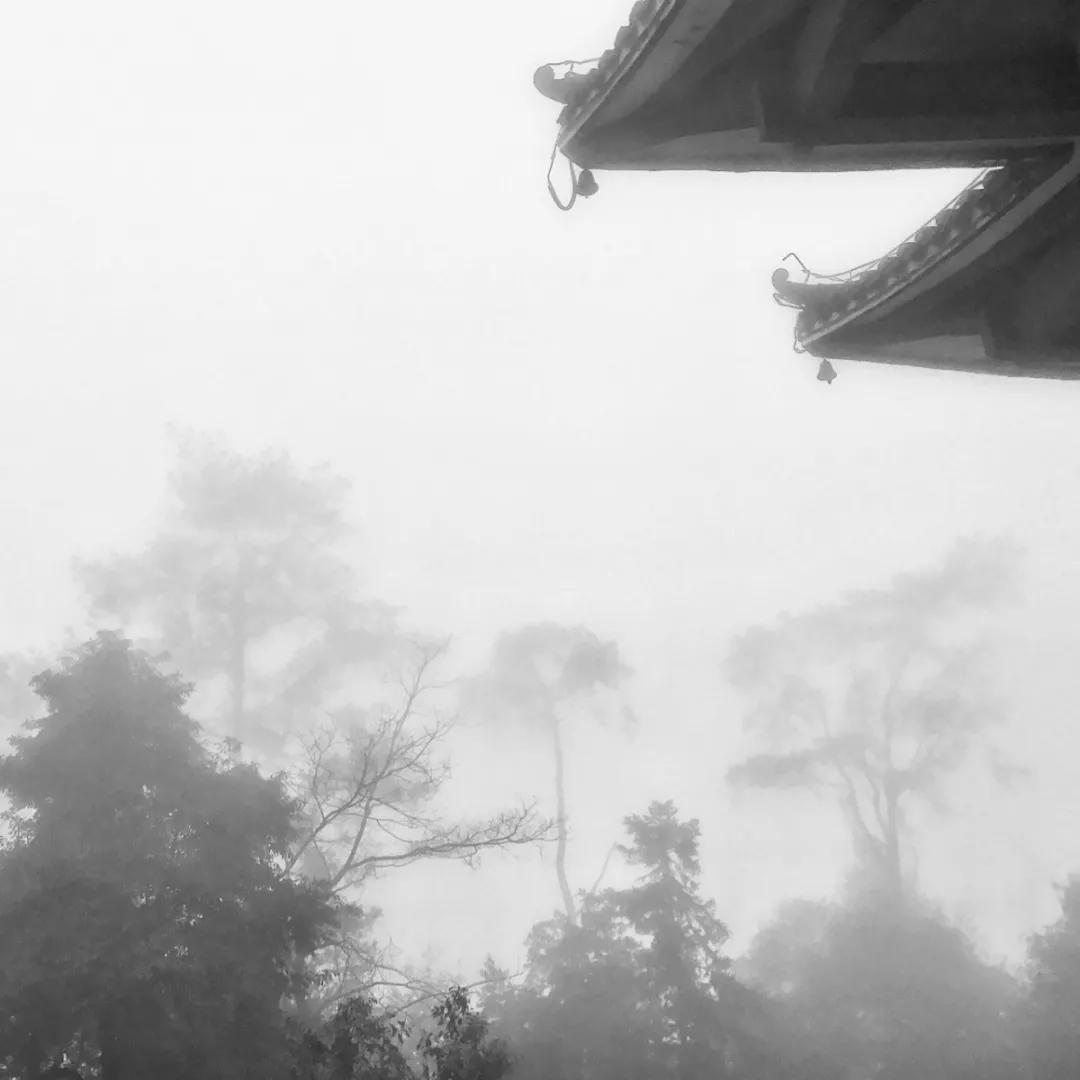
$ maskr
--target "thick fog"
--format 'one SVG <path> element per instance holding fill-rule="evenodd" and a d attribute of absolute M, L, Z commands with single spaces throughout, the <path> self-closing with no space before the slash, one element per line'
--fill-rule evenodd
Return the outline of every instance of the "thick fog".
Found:
<path fill-rule="evenodd" d="M 320 465 L 349 484 L 341 502 L 349 522 L 334 548 L 355 572 L 357 595 L 389 605 L 404 635 L 450 641 L 439 661 L 435 707 L 458 720 L 441 749 L 452 765 L 433 810 L 443 821 L 483 817 L 524 802 L 555 816 L 551 750 L 542 733 L 467 707 L 469 680 L 484 676 L 499 635 L 540 624 L 583 628 L 615 646 L 627 672 L 612 689 L 569 703 L 563 720 L 568 880 L 575 893 L 596 882 L 627 817 L 665 799 L 699 822 L 702 883 L 740 956 L 785 900 L 838 896 L 853 862 L 849 823 L 829 793 L 737 787 L 727 774 L 759 747 L 744 723 L 756 697 L 734 686 L 725 665 L 739 634 L 839 602 L 852 590 L 887 589 L 896 575 L 935 571 L 964 537 L 1005 538 L 1019 550 L 1011 594 L 971 616 L 994 652 L 977 681 L 1002 718 L 992 735 L 1017 776 L 1003 785 L 967 763 L 943 783 L 942 806 L 911 818 L 919 890 L 972 938 L 985 960 L 1020 966 L 1028 937 L 1059 917 L 1055 886 L 1080 868 L 1075 721 L 1080 647 L 1080 449 L 1074 385 L 839 362 L 832 386 L 815 380 L 816 362 L 792 350 L 792 313 L 772 303 L 769 275 L 789 250 L 820 271 L 840 271 L 886 251 L 968 182 L 964 171 L 816 176 L 598 173 L 599 194 L 562 215 L 544 190 L 556 110 L 530 83 L 537 64 L 602 52 L 626 17 L 627 0 L 479 0 L 468 4 L 245 3 L 13 5 L 0 14 L 0 269 L 4 371 L 0 650 L 48 665 L 102 628 L 147 638 L 151 625 L 90 612 L 75 564 L 140 554 L 177 520 L 168 482 L 185 436 L 246 460 L 281 450 L 301 475 Z M 546 843 L 485 852 L 477 865 L 425 860 L 365 882 L 362 901 L 383 909 L 372 933 L 406 965 L 472 983 L 489 955 L 511 973 L 523 968 L 528 930 L 561 909 L 553 836 Z M 376 689 L 400 673 L 400 657 L 363 675 Z M 634 873 L 614 857 L 602 881 L 628 882 Z M 192 700 L 212 716 L 217 689 Z"/>

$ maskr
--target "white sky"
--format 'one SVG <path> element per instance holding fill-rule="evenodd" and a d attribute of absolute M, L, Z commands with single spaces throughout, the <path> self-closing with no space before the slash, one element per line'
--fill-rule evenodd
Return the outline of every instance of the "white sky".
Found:
<path fill-rule="evenodd" d="M 0 453 L 3 499 L 2 648 L 48 643 L 78 617 L 67 569 L 72 556 L 136 543 L 151 527 L 169 460 L 168 423 L 225 431 L 242 450 L 283 444 L 303 460 L 327 460 L 352 479 L 366 542 L 357 554 L 374 592 L 405 607 L 415 624 L 455 634 L 461 664 L 476 662 L 498 629 L 541 618 L 581 622 L 618 639 L 638 673 L 634 692 L 644 728 L 633 743 L 583 732 L 571 763 L 578 885 L 589 883 L 621 816 L 668 795 L 704 820 L 706 868 L 722 914 L 744 935 L 781 896 L 826 891 L 845 842 L 826 816 L 729 805 L 719 781 L 740 744 L 738 706 L 723 689 L 717 667 L 732 634 L 748 624 L 936 560 L 960 533 L 1009 530 L 1029 549 L 1027 605 L 1013 615 L 1002 673 L 1016 718 L 1012 739 L 1037 766 L 1036 779 L 1021 795 L 981 800 L 951 822 L 925 872 L 955 914 L 970 920 L 993 952 L 1054 914 L 1050 878 L 1080 864 L 1075 787 L 1080 440 L 1075 419 L 1080 387 L 843 364 L 831 388 L 814 380 L 816 362 L 791 352 L 791 313 L 773 305 L 768 276 L 789 249 L 828 272 L 881 253 L 938 209 L 967 179 L 960 173 L 804 177 L 599 174 L 600 194 L 561 215 L 543 187 L 557 109 L 531 87 L 538 63 L 602 52 L 627 14 L 629 0 L 482 0 L 453 4 L 187 2 L 169 6 L 100 2 L 6 5 L 0 9 L 0 354 L 5 374 Z M 474 965 L 488 947 L 510 962 L 527 927 L 557 903 L 551 870 L 530 855 L 507 869 L 461 874 L 414 880 L 387 923 L 400 941 L 447 964 Z M 458 782 L 496 794 L 546 789 L 547 774 L 527 752 L 478 750 L 458 767 Z"/>

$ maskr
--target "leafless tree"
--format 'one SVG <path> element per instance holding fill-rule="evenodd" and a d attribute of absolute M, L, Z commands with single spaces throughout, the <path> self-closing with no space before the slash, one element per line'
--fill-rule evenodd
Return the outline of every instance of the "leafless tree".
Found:
<path fill-rule="evenodd" d="M 360 884 L 378 869 L 407 866 L 422 860 L 453 859 L 471 864 L 487 850 L 534 843 L 547 835 L 548 823 L 539 820 L 532 805 L 522 805 L 478 821 L 447 822 L 434 809 L 431 802 L 449 776 L 449 765 L 439 752 L 453 725 L 424 709 L 425 699 L 438 689 L 429 674 L 444 648 L 421 645 L 413 669 L 397 684 L 401 695 L 396 707 L 377 709 L 367 715 L 361 710 L 343 710 L 304 740 L 305 763 L 297 782 L 296 793 L 303 803 L 306 826 L 290 858 L 289 869 L 328 883 L 333 892 L 342 892 Z"/>
<path fill-rule="evenodd" d="M 466 684 L 465 707 L 477 716 L 493 723 L 520 725 L 535 735 L 549 738 L 554 767 L 556 847 L 555 870 L 568 922 L 576 922 L 576 906 L 566 867 L 569 833 L 563 724 L 566 705 L 585 702 L 596 705 L 600 692 L 617 693 L 631 672 L 621 661 L 617 643 L 603 640 L 585 627 L 540 623 L 501 634 L 495 643 L 487 672 Z M 620 713 L 627 728 L 633 723 L 633 713 L 624 705 Z"/>
<path fill-rule="evenodd" d="M 322 882 L 345 902 L 358 900 L 363 886 L 374 874 L 424 861 L 451 860 L 473 865 L 487 852 L 533 844 L 548 838 L 552 827 L 526 803 L 477 820 L 451 820 L 440 814 L 436 799 L 450 772 L 443 749 L 454 725 L 437 712 L 432 702 L 443 688 L 433 677 L 434 666 L 444 652 L 444 645 L 416 644 L 414 660 L 397 682 L 394 702 L 373 709 L 341 709 L 303 740 L 303 765 L 293 773 L 293 791 L 301 806 L 301 832 L 287 862 L 290 873 Z M 425 979 L 395 965 L 387 950 L 374 945 L 366 931 L 376 912 L 353 908 L 354 914 L 321 958 L 329 979 L 319 999 L 329 1002 L 354 989 L 427 991 Z"/>

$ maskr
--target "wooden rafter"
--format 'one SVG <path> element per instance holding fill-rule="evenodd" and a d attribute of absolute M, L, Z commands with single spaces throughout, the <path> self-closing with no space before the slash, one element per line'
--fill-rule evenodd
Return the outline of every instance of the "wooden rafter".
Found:
<path fill-rule="evenodd" d="M 856 73 L 867 51 L 874 41 L 918 4 L 922 0 L 814 0 L 809 8 L 803 29 L 794 46 L 791 90 L 795 112 L 819 120 L 837 115 L 852 86 Z"/>

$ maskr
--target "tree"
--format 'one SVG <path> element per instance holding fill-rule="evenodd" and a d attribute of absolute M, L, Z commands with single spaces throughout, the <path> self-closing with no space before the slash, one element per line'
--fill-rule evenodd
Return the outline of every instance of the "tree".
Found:
<path fill-rule="evenodd" d="M 500 1080 L 509 1070 L 512 1061 L 503 1043 L 489 1037 L 489 1022 L 472 1007 L 467 989 L 456 985 L 432 1011 L 435 1029 L 424 1034 L 419 1041 L 418 1048 L 421 1059 L 423 1080 Z"/>
<path fill-rule="evenodd" d="M 473 1009 L 466 989 L 456 986 L 445 992 L 430 1013 L 435 1024 L 418 1037 L 413 1055 L 408 1053 L 409 1024 L 405 1019 L 380 1010 L 368 995 L 357 995 L 340 1004 L 330 1019 L 318 1027 L 297 1033 L 294 1039 L 292 1080 L 500 1080 L 511 1065 L 504 1045 L 488 1036 L 488 1022 Z"/>
<path fill-rule="evenodd" d="M 0 731 L 5 742 L 9 733 L 14 734 L 38 709 L 40 702 L 31 687 L 32 678 L 47 665 L 39 656 L 31 654 L 8 653 L 0 655 Z"/>
<path fill-rule="evenodd" d="M 821 951 L 838 909 L 831 902 L 801 899 L 784 902 L 776 912 L 771 922 L 759 929 L 749 950 L 735 962 L 734 969 L 741 978 L 775 996 L 787 996 L 797 993 L 802 985 L 797 981 L 806 974 L 809 957 Z"/>
<path fill-rule="evenodd" d="M 538 818 L 530 805 L 521 805 L 480 820 L 464 821 L 446 818 L 435 801 L 449 774 L 449 765 L 442 751 L 452 725 L 426 707 L 428 697 L 436 688 L 429 673 L 441 654 L 441 647 L 419 647 L 391 702 L 368 709 L 344 709 L 304 739 L 304 761 L 294 775 L 293 790 L 301 808 L 301 826 L 287 863 L 288 869 L 323 884 L 334 895 L 356 898 L 365 883 L 378 872 L 406 867 L 421 861 L 457 860 L 472 864 L 487 852 L 536 843 L 548 834 L 549 824 Z M 331 949 L 320 957 L 333 973 L 322 986 L 317 1000 L 322 1007 L 360 989 L 369 990 L 389 982 L 394 986 L 415 984 L 415 976 L 397 969 L 370 939 L 363 922 L 344 923 Z"/>
<path fill-rule="evenodd" d="M 289 880 L 283 865 L 293 840 L 293 807 L 278 779 L 264 779 L 253 767 L 216 760 L 199 744 L 198 727 L 182 710 L 191 687 L 158 671 L 151 659 L 117 636 L 101 633 L 58 667 L 37 677 L 33 686 L 45 703 L 45 715 L 12 741 L 14 752 L 0 760 L 0 787 L 12 804 L 5 816 L 9 837 L 0 857 L 0 1045 L 7 1054 L 6 1075 L 30 1078 L 50 1064 L 91 1065 L 103 1080 L 280 1075 L 287 1048 L 280 1002 L 303 991 L 293 958 L 311 954 L 322 944 L 337 915 L 324 890 Z"/>
<path fill-rule="evenodd" d="M 347 710 L 306 740 L 306 761 L 302 776 L 305 789 L 297 792 L 307 808 L 306 823 L 290 858 L 290 867 L 305 863 L 307 875 L 325 881 L 334 892 L 360 884 L 379 869 L 403 867 L 425 859 L 474 859 L 490 848 L 535 842 L 544 833 L 545 824 L 536 822 L 530 806 L 506 812 L 479 823 L 450 822 L 427 806 L 449 776 L 449 765 L 437 752 L 451 730 L 448 722 L 437 716 L 425 719 L 420 707 L 431 687 L 426 677 L 440 650 L 423 648 L 415 664 L 411 666 L 398 701 L 374 710 Z"/>
<path fill-rule="evenodd" d="M 477 822 L 443 821 L 435 803 L 448 773 L 444 753 L 450 726 L 428 712 L 438 688 L 431 676 L 442 646 L 405 638 L 389 606 L 363 597 L 345 547 L 356 538 L 345 521 L 346 482 L 324 470 L 301 469 L 284 453 L 244 457 L 213 441 L 184 441 L 170 486 L 173 505 L 161 531 L 141 553 L 81 565 L 79 572 L 95 612 L 137 630 L 199 681 L 201 698 L 221 729 L 289 772 L 290 789 L 299 802 L 302 825 L 286 863 L 293 876 L 317 881 L 335 895 L 359 903 L 358 889 L 376 869 L 398 868 L 423 859 L 473 859 L 482 851 L 533 841 L 546 832 L 527 806 L 511 809 Z M 370 939 L 375 909 L 354 909 L 317 961 L 324 983 L 308 1007 L 329 1004 L 359 987 L 370 988 L 390 975 L 386 953 Z"/>
<path fill-rule="evenodd" d="M 1064 1080 L 1080 1074 L 1080 1032 L 1077 1028 L 1077 1016 L 1080 1011 L 1080 877 L 1073 876 L 1060 888 L 1061 916 L 1055 924 L 1030 939 L 1028 950 L 1028 992 L 1021 1016 L 1030 1071 L 1033 1080 Z"/>
<path fill-rule="evenodd" d="M 752 1033 L 759 1005 L 730 974 L 730 960 L 721 952 L 729 936 L 727 928 L 716 916 L 713 902 L 702 898 L 699 892 L 699 821 L 680 821 L 673 802 L 652 803 L 646 814 L 628 817 L 625 822 L 631 843 L 620 848 L 629 865 L 641 868 L 642 874 L 630 889 L 608 890 L 603 899 L 614 917 L 623 919 L 635 936 L 647 942 L 641 957 L 649 1000 L 660 1002 L 663 1049 L 668 1060 L 665 1072 L 682 1080 L 719 1075 L 738 1075 L 759 1052 Z"/>
<path fill-rule="evenodd" d="M 489 970 L 483 1008 L 495 1032 L 508 1043 L 515 1061 L 514 1076 L 521 1080 L 648 1080 L 653 1076 L 653 1048 L 660 1036 L 656 1013 L 648 996 L 639 960 L 641 947 L 624 926 L 613 923 L 607 910 L 599 907 L 594 897 L 584 898 L 577 922 L 571 924 L 564 913 L 533 928 L 529 936 L 527 968 L 523 985 L 516 985 L 505 973 Z"/>
<path fill-rule="evenodd" d="M 803 1057 L 836 1076 L 876 1076 L 882 1080 L 1000 1080 L 1018 1077 L 1022 1059 L 1007 1020 L 1015 1001 L 1016 985 L 1004 971 L 984 964 L 963 934 L 930 909 L 916 904 L 877 899 L 845 905 L 799 903 L 788 907 L 775 922 L 758 933 L 744 969 L 780 1004 L 788 1022 L 789 1041 L 799 1043 Z"/>
<path fill-rule="evenodd" d="M 320 1025 L 294 1031 L 292 1053 L 292 1080 L 416 1080 L 409 1064 L 405 1044 L 408 1033 L 408 1023 L 381 1013 L 370 996 L 358 994 L 339 1004 L 331 1018 Z"/>
<path fill-rule="evenodd" d="M 556 872 L 564 909 L 571 924 L 576 919 L 576 908 L 566 869 L 568 833 L 563 726 L 568 708 L 589 702 L 599 690 L 618 688 L 630 672 L 621 662 L 616 643 L 602 640 L 585 628 L 541 623 L 502 634 L 495 642 L 487 674 L 469 683 L 463 696 L 463 707 L 496 722 L 521 725 L 544 734 L 550 741 L 553 757 L 556 812 Z"/>
<path fill-rule="evenodd" d="M 282 738 L 341 691 L 358 669 L 384 658 L 398 639 L 392 612 L 386 605 L 361 597 L 356 573 L 341 552 L 354 537 L 345 520 L 346 482 L 324 469 L 300 469 L 286 454 L 238 455 L 215 441 L 187 438 L 180 443 L 177 467 L 170 480 L 171 505 L 163 528 L 140 553 L 77 564 L 76 570 L 95 618 L 118 620 L 128 633 L 142 632 L 149 648 L 166 651 L 184 673 L 205 689 L 223 690 L 224 708 L 216 713 L 225 733 L 276 751 Z"/>
<path fill-rule="evenodd" d="M 1018 552 L 1004 541 L 967 540 L 956 545 L 940 567 L 923 573 L 897 576 L 887 588 L 849 593 L 835 604 L 749 630 L 735 641 L 726 664 L 731 682 L 754 701 L 747 722 L 761 748 L 729 772 L 731 783 L 773 789 L 795 788 L 831 792 L 840 802 L 853 836 L 860 887 L 900 896 L 911 883 L 904 852 L 910 844 L 910 812 L 919 803 L 943 811 L 946 782 L 963 767 L 982 759 L 1003 782 L 1012 774 L 989 738 L 989 729 L 1001 716 L 986 679 L 987 642 L 981 632 L 986 613 L 1007 596 L 1015 579 Z"/>
<path fill-rule="evenodd" d="M 778 1067 L 768 1051 L 768 1020 L 762 999 L 735 981 L 722 950 L 729 934 L 710 902 L 699 896 L 698 823 L 680 821 L 672 803 L 653 803 L 646 814 L 625 819 L 630 843 L 619 848 L 629 864 L 642 872 L 633 886 L 585 896 L 576 926 L 563 917 L 533 928 L 525 986 L 516 989 L 506 980 L 494 983 L 486 1002 L 497 1031 L 505 1034 L 519 1058 L 518 1073 L 528 1079 L 550 1077 L 565 1080 L 614 1080 L 627 1077 L 668 1077 L 677 1080 L 775 1075 Z"/>

